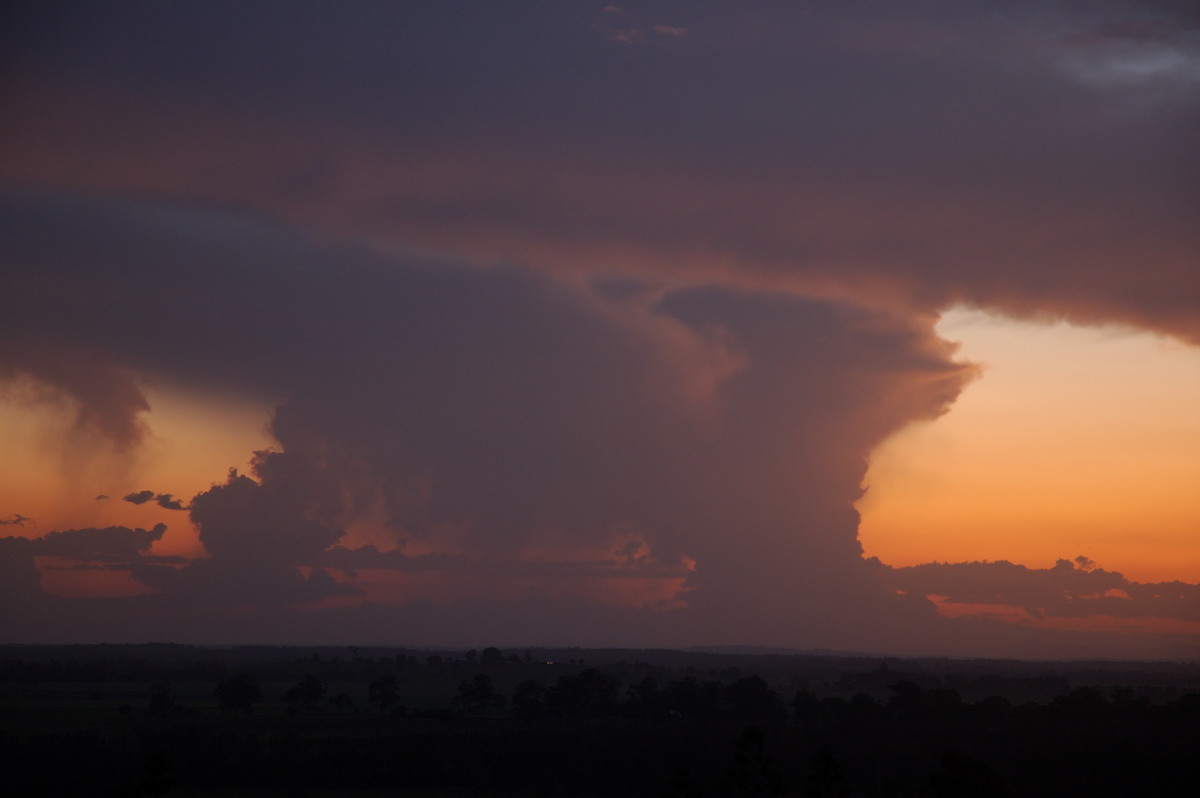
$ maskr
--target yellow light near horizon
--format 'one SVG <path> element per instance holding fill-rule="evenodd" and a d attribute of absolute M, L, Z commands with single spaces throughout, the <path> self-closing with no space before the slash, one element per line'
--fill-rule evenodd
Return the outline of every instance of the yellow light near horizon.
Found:
<path fill-rule="evenodd" d="M 1012 321 L 976 311 L 955 310 L 945 314 L 938 328 L 943 337 L 962 342 L 961 356 L 984 366 L 983 376 L 968 388 L 945 417 L 911 426 L 889 439 L 873 455 L 865 483 L 869 491 L 857 505 L 862 517 L 860 536 L 867 555 L 897 566 L 933 561 L 1008 560 L 1034 567 L 1047 567 L 1057 559 L 1083 555 L 1136 581 L 1200 580 L 1200 350 L 1150 333 Z"/>

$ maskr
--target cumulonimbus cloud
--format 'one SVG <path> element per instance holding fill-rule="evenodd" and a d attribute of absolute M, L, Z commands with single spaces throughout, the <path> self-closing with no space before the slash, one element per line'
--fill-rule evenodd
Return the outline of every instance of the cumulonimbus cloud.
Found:
<path fill-rule="evenodd" d="M 180 572 L 148 567 L 140 575 L 156 589 L 197 591 L 205 574 L 228 581 L 251 566 L 292 567 L 293 596 L 308 595 L 321 583 L 331 596 L 346 594 L 344 586 L 295 577 L 295 567 L 326 568 L 326 551 L 358 523 L 369 521 L 388 529 L 393 544 L 449 554 L 468 552 L 524 572 L 505 583 L 538 593 L 538 550 L 577 560 L 632 544 L 655 559 L 696 616 L 695 635 L 731 634 L 737 618 L 759 617 L 762 634 L 781 638 L 801 624 L 819 633 L 830 605 L 867 617 L 882 599 L 860 557 L 854 510 L 868 450 L 900 425 L 941 412 L 975 373 L 927 328 L 888 314 L 791 296 L 713 286 L 664 290 L 651 284 L 567 281 L 520 269 L 478 267 L 312 242 L 269 226 L 205 253 L 212 224 L 245 224 L 230 218 L 178 215 L 167 232 L 129 206 L 118 223 L 104 207 L 51 203 L 40 212 L 60 229 L 74 216 L 77 234 L 39 252 L 11 287 L 43 310 L 62 303 L 49 275 L 73 272 L 92 301 L 64 314 L 10 318 L 29 335 L 79 336 L 124 362 L 186 384 L 208 380 L 234 389 L 285 396 L 271 425 L 280 450 L 258 454 L 253 479 L 239 474 L 191 499 L 190 513 L 212 558 Z M 96 213 L 131 234 L 94 241 L 87 232 Z M 89 278 L 77 264 L 97 254 L 123 270 Z M 145 326 L 173 331 L 154 338 L 139 334 Z M 144 296 L 110 287 L 143 285 Z M 559 578 L 563 566 L 550 563 L 544 573 Z M 28 230 L 42 225 L 27 212 Z"/>
<path fill-rule="evenodd" d="M 77 428 L 128 452 L 144 438 L 148 404 L 137 375 L 279 399 L 270 428 L 278 446 L 189 503 L 210 559 L 182 568 L 144 561 L 135 570 L 158 593 L 127 600 L 217 630 L 215 606 L 264 607 L 263 624 L 306 603 L 363 601 L 355 573 L 385 570 L 420 594 L 419 573 L 472 573 L 488 587 L 458 602 L 365 608 L 356 618 L 402 617 L 410 630 L 437 630 L 439 618 L 502 618 L 510 630 L 571 627 L 539 600 L 564 573 L 600 574 L 630 546 L 664 589 L 597 612 L 685 613 L 677 643 L 729 639 L 850 646 L 934 634 L 928 602 L 897 597 L 877 565 L 861 559 L 854 507 L 870 449 L 904 424 L 941 413 L 975 374 L 932 329 L 938 311 L 957 303 L 1093 323 L 1130 323 L 1200 341 L 1197 106 L 1192 73 L 1170 65 L 1133 83 L 1113 78 L 1114 52 L 1149 30 L 1161 50 L 1185 51 L 1196 42 L 1196 20 L 1170 7 L 1116 4 L 1048 13 L 1034 1 L 1004 12 L 955 3 L 955 11 L 761 3 L 747 9 L 689 4 L 642 47 L 616 47 L 596 30 L 596 8 L 579 14 L 551 1 L 516 11 L 491 4 L 417 5 L 347 14 L 331 4 L 298 3 L 287 31 L 253 7 L 238 19 L 246 35 L 231 43 L 210 8 L 183 4 L 153 21 L 97 6 L 49 21 L 33 11 L 16 18 L 9 48 L 0 91 L 12 113 L 0 120 L 1 192 L 0 377 L 30 379 L 77 407 Z M 391 550 L 366 550 L 357 535 L 368 526 Z M 618 12 L 604 11 L 609 32 L 635 30 Z M 183 509 L 182 499 L 146 491 L 162 508 Z M 645 621 L 642 640 L 660 640 L 658 621 Z"/>

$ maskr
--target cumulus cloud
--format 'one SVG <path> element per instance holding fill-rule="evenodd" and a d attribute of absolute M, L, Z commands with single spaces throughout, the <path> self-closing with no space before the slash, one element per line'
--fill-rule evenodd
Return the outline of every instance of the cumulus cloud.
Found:
<path fill-rule="evenodd" d="M 144 490 L 142 491 L 132 492 L 123 497 L 124 501 L 137 505 L 142 505 L 152 501 L 160 507 L 164 509 L 173 510 L 182 510 L 186 509 L 181 501 L 170 494 L 166 494 L 156 493 L 150 490 Z"/>

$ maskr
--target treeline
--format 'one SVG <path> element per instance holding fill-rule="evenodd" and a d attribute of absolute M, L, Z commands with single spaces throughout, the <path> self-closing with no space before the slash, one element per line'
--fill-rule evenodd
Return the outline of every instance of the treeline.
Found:
<path fill-rule="evenodd" d="M 3 661 L 4 723 L 0 728 L 0 765 L 8 794 L 61 796 L 244 795 L 346 795 L 369 789 L 402 796 L 474 795 L 689 796 L 1042 796 L 1193 795 L 1200 773 L 1200 693 L 1157 683 L 1076 685 L 1059 675 L 934 672 L 875 666 L 814 681 L 764 657 L 762 673 L 750 672 L 755 660 L 605 658 L 573 651 L 564 661 L 536 651 L 385 652 L 348 650 L 230 652 L 191 662 L 172 656 L 70 658 L 61 665 L 10 657 Z M 1055 685 L 1062 691 L 1036 702 L 980 692 L 983 685 L 1044 695 Z"/>

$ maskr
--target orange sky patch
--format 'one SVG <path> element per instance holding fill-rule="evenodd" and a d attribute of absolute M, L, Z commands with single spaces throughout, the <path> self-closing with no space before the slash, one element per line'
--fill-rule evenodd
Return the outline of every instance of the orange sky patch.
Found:
<path fill-rule="evenodd" d="M 906 428 L 875 451 L 865 482 L 869 491 L 857 505 L 863 517 L 860 534 L 866 553 L 898 567 L 932 561 L 1006 560 L 1045 568 L 1061 557 L 1085 556 L 1136 581 L 1200 580 L 1200 412 L 1200 349 L 1145 333 L 1016 322 L 965 311 L 948 312 L 939 328 L 943 335 L 963 342 L 962 357 L 984 364 L 983 376 L 967 388 L 945 417 Z"/>
<path fill-rule="evenodd" d="M 171 389 L 158 383 L 144 382 L 141 386 L 152 408 L 143 418 L 149 431 L 141 445 L 124 452 L 74 426 L 76 409 L 70 401 L 35 402 L 36 394 L 28 383 L 17 383 L 0 396 L 0 465 L 0 518 L 18 513 L 31 519 L 23 524 L 0 527 L 0 535 L 38 537 L 55 530 L 119 525 L 147 529 L 158 523 L 167 523 L 168 532 L 151 550 L 156 555 L 203 556 L 203 548 L 186 512 L 163 509 L 152 501 L 136 506 L 121 497 L 143 490 L 172 495 L 186 505 L 193 495 L 224 479 L 230 467 L 244 468 L 255 450 L 269 447 L 272 441 L 265 431 L 272 406 L 266 402 Z"/>

